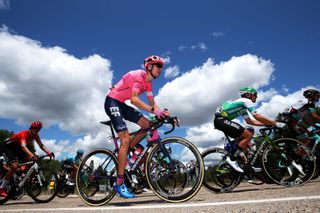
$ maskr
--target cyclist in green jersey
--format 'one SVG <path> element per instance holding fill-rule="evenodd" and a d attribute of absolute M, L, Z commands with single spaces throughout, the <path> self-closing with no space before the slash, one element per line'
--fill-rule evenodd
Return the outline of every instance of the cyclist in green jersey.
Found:
<path fill-rule="evenodd" d="M 246 154 L 250 145 L 250 142 L 254 134 L 239 124 L 233 121 L 234 119 L 242 116 L 246 122 L 248 124 L 256 126 L 263 126 L 267 125 L 276 126 L 283 126 L 284 125 L 273 120 L 269 119 L 262 115 L 257 113 L 255 109 L 254 104 L 257 98 L 257 92 L 255 88 L 249 87 L 245 87 L 240 89 L 240 93 L 241 97 L 235 101 L 228 101 L 223 103 L 216 111 L 214 120 L 214 124 L 215 128 L 222 131 L 227 135 L 233 138 L 240 138 L 238 145 L 239 149 L 237 153 L 242 159 L 244 164 L 248 163 L 246 156 Z M 243 168 L 242 170 L 236 161 L 232 161 L 228 156 L 227 162 L 232 168 L 239 172 L 244 173 Z"/>

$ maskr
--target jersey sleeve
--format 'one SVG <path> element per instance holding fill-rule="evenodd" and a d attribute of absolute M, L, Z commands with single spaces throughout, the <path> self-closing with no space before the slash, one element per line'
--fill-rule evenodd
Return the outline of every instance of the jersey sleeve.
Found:
<path fill-rule="evenodd" d="M 245 99 L 244 101 L 244 105 L 247 109 L 249 113 L 254 114 L 256 114 L 257 113 L 253 102 L 249 99 Z"/>
<path fill-rule="evenodd" d="M 153 97 L 152 86 L 152 82 L 150 82 L 149 84 L 148 82 L 146 89 L 146 93 L 147 97 L 152 98 Z"/>
<path fill-rule="evenodd" d="M 18 135 L 19 145 L 22 147 L 26 147 L 27 143 L 27 139 L 30 133 L 28 131 L 24 131 L 19 134 Z"/>
<path fill-rule="evenodd" d="M 144 80 L 142 76 L 138 73 L 132 78 L 134 78 L 133 81 L 132 88 L 132 92 L 136 92 L 140 94 L 143 90 L 143 80 Z"/>

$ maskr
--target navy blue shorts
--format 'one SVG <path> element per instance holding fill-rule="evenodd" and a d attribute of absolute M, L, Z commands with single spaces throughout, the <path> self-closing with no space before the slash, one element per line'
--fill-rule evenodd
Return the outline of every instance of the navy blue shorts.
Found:
<path fill-rule="evenodd" d="M 224 132 L 227 135 L 235 139 L 236 138 L 240 137 L 243 133 L 245 129 L 244 127 L 243 127 L 239 124 L 235 122 L 229 120 L 221 116 L 216 116 L 214 120 L 214 124 L 215 128 L 219 130 Z"/>
<path fill-rule="evenodd" d="M 140 112 L 124 103 L 112 98 L 107 96 L 105 102 L 105 109 L 106 113 L 110 118 L 114 127 L 116 132 L 120 132 L 128 130 L 127 129 L 126 122 L 125 124 L 124 119 L 130 121 L 134 123 L 138 123 L 138 122 L 143 116 Z"/>

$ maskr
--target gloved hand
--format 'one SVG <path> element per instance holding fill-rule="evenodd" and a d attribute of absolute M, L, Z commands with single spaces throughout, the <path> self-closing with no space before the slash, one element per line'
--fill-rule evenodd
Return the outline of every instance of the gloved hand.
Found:
<path fill-rule="evenodd" d="M 312 126 L 310 126 L 306 129 L 310 132 L 312 132 L 316 130 L 316 128 Z"/>
<path fill-rule="evenodd" d="M 161 117 L 165 116 L 165 110 L 159 109 L 155 109 L 154 113 L 157 117 L 161 118 Z"/>
<path fill-rule="evenodd" d="M 55 154 L 52 152 L 48 154 L 50 157 L 55 158 Z"/>
<path fill-rule="evenodd" d="M 38 156 L 37 155 L 33 155 L 30 159 L 30 160 L 37 161 L 38 161 Z"/>
<path fill-rule="evenodd" d="M 275 126 L 279 128 L 282 128 L 286 126 L 286 124 L 284 123 L 278 122 L 277 121 Z"/>

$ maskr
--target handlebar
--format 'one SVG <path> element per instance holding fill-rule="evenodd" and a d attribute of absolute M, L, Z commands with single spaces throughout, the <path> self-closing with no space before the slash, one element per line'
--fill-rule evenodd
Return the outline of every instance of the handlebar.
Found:
<path fill-rule="evenodd" d="M 174 131 L 176 125 L 177 126 L 179 127 L 180 122 L 178 118 L 175 116 L 173 117 L 167 116 L 165 117 L 155 117 L 155 120 L 151 121 L 151 127 L 152 129 L 156 129 L 160 128 L 163 124 L 169 124 L 171 125 L 171 129 L 168 131 L 164 132 L 164 134 L 168 134 Z"/>
<path fill-rule="evenodd" d="M 23 163 L 20 163 L 20 166 L 29 165 L 31 165 L 35 163 L 37 161 L 33 158 L 28 161 Z M 51 160 L 52 159 L 50 155 L 40 155 L 42 156 L 37 156 L 38 161 L 39 160 L 47 157 L 51 158 L 48 160 Z"/>
<path fill-rule="evenodd" d="M 279 133 L 281 134 L 282 133 L 282 129 L 276 126 L 267 126 L 263 128 L 262 128 L 259 130 L 261 134 L 271 136 L 269 135 L 273 132 L 274 133 L 280 134 Z"/>

